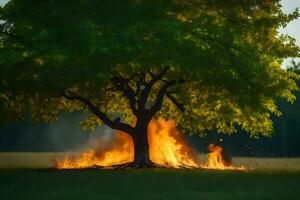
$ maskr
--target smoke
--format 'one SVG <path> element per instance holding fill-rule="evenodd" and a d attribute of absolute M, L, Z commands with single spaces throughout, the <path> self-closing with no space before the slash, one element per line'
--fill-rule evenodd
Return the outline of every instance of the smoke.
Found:
<path fill-rule="evenodd" d="M 3 152 L 81 152 L 87 149 L 106 149 L 110 147 L 112 143 L 116 138 L 116 131 L 113 130 L 106 126 L 101 126 L 92 132 L 85 132 L 80 129 L 79 122 L 86 118 L 86 114 L 80 113 L 64 113 L 60 115 L 59 120 L 50 124 L 44 123 L 31 123 L 28 116 L 25 121 L 21 123 L 14 123 L 7 127 L 0 127 L 0 151 Z"/>
<path fill-rule="evenodd" d="M 77 151 L 81 152 L 87 150 L 87 149 L 102 150 L 108 149 L 115 138 L 115 131 L 111 129 L 106 125 L 97 127 L 95 131 L 91 132 L 84 132 L 80 129 L 79 122 L 85 118 L 84 114 L 77 113 L 72 115 L 68 114 L 65 114 L 60 117 L 60 120 L 49 126 L 45 134 L 47 135 L 49 144 L 49 148 L 56 151 Z"/>
<path fill-rule="evenodd" d="M 105 125 L 98 127 L 95 131 L 91 133 L 86 143 L 81 147 L 78 149 L 82 152 L 85 152 L 91 150 L 93 150 L 96 156 L 99 158 L 104 156 L 106 152 L 108 152 L 114 149 L 118 149 L 122 148 L 122 143 L 127 142 L 123 140 L 125 139 L 119 136 L 120 132 L 111 129 L 107 126 Z"/>

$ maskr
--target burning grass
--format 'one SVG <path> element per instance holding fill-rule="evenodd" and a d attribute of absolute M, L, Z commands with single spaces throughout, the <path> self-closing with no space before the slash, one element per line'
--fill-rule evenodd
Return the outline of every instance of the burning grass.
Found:
<path fill-rule="evenodd" d="M 0 152 L 0 170 L 7 169 L 53 169 L 53 163 L 56 159 L 63 160 L 66 155 L 69 157 L 75 156 L 79 153 L 73 152 Z M 246 171 L 287 171 L 300 171 L 300 158 L 274 158 L 252 157 L 235 157 L 231 160 L 234 166 L 245 166 Z M 200 154 L 199 156 L 200 160 L 206 161 L 208 156 L 207 154 Z"/>
<path fill-rule="evenodd" d="M 149 152 L 151 161 L 158 167 L 169 168 L 191 168 L 189 169 L 198 168 L 212 169 L 229 170 L 244 170 L 244 167 L 237 167 L 233 166 L 229 157 L 225 155 L 222 147 L 211 144 L 209 148 L 210 152 L 206 163 L 199 161 L 199 153 L 190 147 L 176 127 L 176 121 L 167 121 L 161 118 L 158 119 L 151 121 L 148 128 Z M 76 156 L 68 156 L 61 160 L 55 163 L 55 167 L 60 169 L 96 168 L 95 167 L 112 169 L 117 168 L 125 168 L 132 167 L 131 163 L 134 158 L 134 151 L 132 139 L 127 134 L 117 131 L 115 139 L 111 143 L 108 148 L 104 148 L 100 145 L 92 147 L 86 151 Z"/>
<path fill-rule="evenodd" d="M 134 157 L 133 150 L 133 143 L 130 137 L 126 134 L 117 131 L 115 139 L 109 147 L 110 148 L 104 148 L 100 146 L 95 146 L 94 148 L 75 156 L 68 156 L 61 161 L 56 162 L 55 167 L 62 169 L 90 168 L 98 166 L 105 167 L 103 168 L 122 164 L 132 162 Z"/>

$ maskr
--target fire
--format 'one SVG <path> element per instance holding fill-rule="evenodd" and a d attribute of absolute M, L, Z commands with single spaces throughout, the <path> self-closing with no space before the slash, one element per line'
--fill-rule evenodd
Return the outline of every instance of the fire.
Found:
<path fill-rule="evenodd" d="M 226 170 L 227 169 L 244 169 L 242 168 L 237 168 L 232 166 L 230 160 L 226 158 L 222 147 L 213 145 L 208 146 L 210 151 L 208 158 L 208 162 L 204 164 L 200 164 L 198 157 L 198 153 L 188 145 L 176 127 L 176 124 L 174 120 L 167 121 L 161 118 L 151 121 L 148 128 L 149 153 L 151 161 L 160 166 L 176 168 L 195 168 L 218 169 Z M 112 168 L 114 166 L 132 162 L 134 158 L 134 153 L 133 142 L 130 136 L 125 133 L 117 132 L 116 137 L 112 144 L 108 148 L 98 147 L 87 151 L 77 156 L 67 156 L 64 160 L 56 162 L 56 167 L 60 169 L 89 168 L 92 167 L 101 167 Z"/>
<path fill-rule="evenodd" d="M 163 120 L 161 117 L 157 120 L 152 120 L 148 128 L 148 137 L 150 149 L 150 159 L 155 163 L 161 166 L 177 168 L 183 168 L 181 167 L 190 168 L 197 168 L 200 166 L 197 160 L 197 156 L 195 151 L 187 145 L 181 134 L 176 127 L 176 124 L 174 120 L 169 121 Z"/>
<path fill-rule="evenodd" d="M 231 158 L 225 153 L 223 148 L 220 146 L 212 144 L 211 143 L 208 147 L 208 149 L 210 152 L 208 155 L 208 161 L 203 166 L 202 164 L 202 168 L 210 169 L 227 170 L 243 170 L 246 168 L 242 167 L 235 167 L 232 165 Z"/>
<path fill-rule="evenodd" d="M 132 162 L 134 158 L 133 142 L 130 136 L 126 134 L 121 132 L 117 132 L 116 137 L 112 145 L 108 149 L 104 149 L 97 147 L 100 149 L 93 149 L 83 153 L 78 156 L 73 156 L 67 157 L 63 160 L 56 163 L 56 167 L 60 169 L 65 169 L 84 168 L 88 168 L 97 166 L 106 167 Z"/>

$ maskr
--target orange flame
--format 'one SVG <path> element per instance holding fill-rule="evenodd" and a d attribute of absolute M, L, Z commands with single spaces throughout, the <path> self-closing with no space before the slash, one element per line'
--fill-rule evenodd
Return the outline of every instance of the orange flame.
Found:
<path fill-rule="evenodd" d="M 176 127 L 176 124 L 174 120 L 167 121 L 161 118 L 157 120 L 152 120 L 149 125 L 148 130 L 149 152 L 151 161 L 158 165 L 166 167 L 179 168 L 195 168 L 218 169 L 240 169 L 232 166 L 230 162 L 227 162 L 224 156 L 222 147 L 211 145 L 209 147 L 210 153 L 208 157 L 208 162 L 204 164 L 199 164 L 197 152 L 190 147 L 188 145 Z M 88 150 L 89 151 L 83 153 L 78 156 L 67 156 L 64 160 L 56 162 L 56 167 L 60 169 L 88 168 L 97 166 L 106 167 L 114 167 L 112 166 L 132 162 L 134 158 L 134 153 L 133 142 L 130 136 L 125 133 L 117 132 L 116 134 L 116 138 L 110 146 L 110 148 L 106 149 L 101 148 Z"/>
<path fill-rule="evenodd" d="M 224 151 L 224 149 L 220 146 L 212 144 L 211 143 L 208 147 L 208 148 L 210 152 L 208 155 L 208 160 L 205 164 L 200 167 L 208 169 L 228 170 L 243 170 L 246 168 L 242 167 L 236 167 L 232 166 L 232 164 L 231 160 L 228 156 Z"/>
<path fill-rule="evenodd" d="M 67 157 L 63 160 L 56 163 L 56 167 L 60 169 L 65 169 L 84 168 L 88 168 L 96 166 L 108 167 L 110 166 L 117 165 L 125 163 L 132 162 L 134 158 L 133 142 L 130 136 L 126 134 L 121 132 L 117 132 L 116 137 L 113 143 L 110 148 L 105 150 L 103 149 L 97 149 L 89 150 L 83 153 L 78 156 L 73 156 Z"/>
<path fill-rule="evenodd" d="M 177 130 L 175 121 L 167 121 L 161 118 L 157 120 L 152 120 L 148 128 L 148 137 L 150 149 L 150 159 L 155 163 L 161 166 L 177 168 L 185 167 L 186 168 L 197 168 L 200 166 L 197 161 L 196 152 L 191 148 L 190 148 L 182 137 L 181 133 Z"/>

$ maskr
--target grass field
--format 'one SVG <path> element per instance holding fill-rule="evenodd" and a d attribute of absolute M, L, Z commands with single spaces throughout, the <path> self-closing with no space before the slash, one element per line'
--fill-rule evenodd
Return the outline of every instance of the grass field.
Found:
<path fill-rule="evenodd" d="M 241 172 L 233 171 L 184 170 L 164 170 L 160 169 L 144 170 L 129 170 L 115 171 L 97 170 L 0 170 L 0 186 L 1 200 L 16 200 L 20 199 L 29 200 L 78 200 L 127 199 L 151 200 L 154 199 L 213 199 L 220 200 L 225 199 L 232 200 L 247 199 L 251 200 L 264 199 L 299 199 L 300 191 L 300 172 L 270 171 L 272 172 L 262 171 Z"/>
<path fill-rule="evenodd" d="M 175 170 L 159 169 L 137 170 L 101 170 L 97 169 L 83 170 L 57 170 L 49 168 L 53 164 L 53 160 L 63 154 L 45 153 L 0 153 L 0 200 L 84 200 L 137 199 L 141 200 L 164 199 L 181 199 L 185 200 L 212 199 L 221 200 L 225 199 L 232 200 L 247 199 L 251 200 L 264 199 L 300 199 L 300 159 L 294 159 L 234 158 L 235 164 L 243 164 L 249 167 L 252 166 L 257 168 L 246 171 L 221 171 L 197 169 L 195 170 Z"/>

